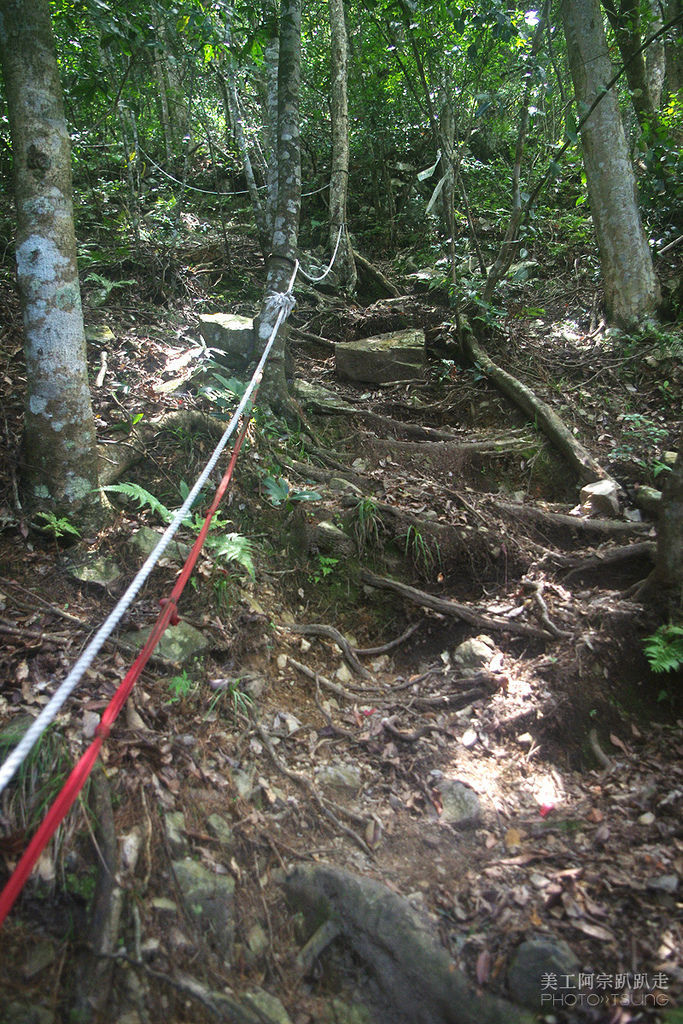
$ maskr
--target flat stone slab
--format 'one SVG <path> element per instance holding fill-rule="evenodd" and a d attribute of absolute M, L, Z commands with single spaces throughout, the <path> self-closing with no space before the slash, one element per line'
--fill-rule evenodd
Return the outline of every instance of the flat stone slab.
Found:
<path fill-rule="evenodd" d="M 203 654 L 208 650 L 209 642 L 201 632 L 189 624 L 181 621 L 175 626 L 169 625 L 160 639 L 156 651 L 162 657 L 180 664 L 184 664 Z M 124 638 L 132 647 L 141 649 L 150 634 L 151 629 L 145 629 L 125 634 Z"/>
<path fill-rule="evenodd" d="M 293 392 L 298 401 L 305 407 L 312 408 L 322 413 L 334 414 L 339 413 L 355 413 L 354 407 L 344 402 L 332 391 L 319 385 L 300 378 L 295 378 L 292 383 Z"/>
<path fill-rule="evenodd" d="M 219 313 L 199 315 L 199 331 L 207 347 L 219 350 L 228 366 L 236 368 L 243 368 L 253 359 L 255 344 L 253 325 L 253 319 L 234 314 Z"/>
<path fill-rule="evenodd" d="M 384 383 L 419 378 L 423 376 L 425 363 L 425 341 L 424 330 L 417 328 L 408 328 L 401 331 L 378 335 L 351 342 L 337 343 L 335 347 L 336 372 L 339 377 L 349 380 L 370 383 Z"/>

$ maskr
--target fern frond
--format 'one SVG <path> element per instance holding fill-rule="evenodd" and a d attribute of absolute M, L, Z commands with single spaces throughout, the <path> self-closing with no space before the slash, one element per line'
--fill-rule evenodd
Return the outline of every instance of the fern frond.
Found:
<path fill-rule="evenodd" d="M 143 487 L 133 482 L 127 482 L 119 484 L 104 486 L 102 490 L 108 492 L 121 494 L 138 501 L 140 509 L 148 506 L 151 510 L 159 515 L 164 522 L 170 522 L 174 514 L 157 498 Z"/>

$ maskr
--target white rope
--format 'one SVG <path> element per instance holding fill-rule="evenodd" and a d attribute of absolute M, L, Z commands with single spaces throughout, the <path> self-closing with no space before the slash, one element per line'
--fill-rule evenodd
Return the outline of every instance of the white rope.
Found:
<path fill-rule="evenodd" d="M 336 259 L 343 231 L 345 225 L 341 224 L 339 227 L 337 239 L 332 258 L 328 266 L 321 276 L 317 277 L 310 276 L 300 267 L 300 272 L 305 279 L 311 283 L 318 283 L 324 280 L 329 274 Z"/>
<path fill-rule="evenodd" d="M 249 384 L 223 435 L 201 474 L 180 508 L 122 597 L 95 635 L 58 689 L 0 768 L 0 793 L 2 792 L 41 736 L 56 717 L 61 708 L 78 684 L 101 648 L 117 626 L 171 541 L 210 475 L 235 428 L 251 396 L 261 380 L 265 364 L 281 324 L 294 307 L 295 301 L 292 291 L 299 265 L 297 260 L 286 292 L 272 294 L 265 299 L 267 303 L 278 308 L 278 316 L 262 355 Z"/>

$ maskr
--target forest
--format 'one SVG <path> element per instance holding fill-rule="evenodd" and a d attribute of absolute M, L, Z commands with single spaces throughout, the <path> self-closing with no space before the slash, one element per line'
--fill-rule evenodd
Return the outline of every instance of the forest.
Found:
<path fill-rule="evenodd" d="M 468 1024 L 681 1022 L 683 1011 L 681 679 L 683 666 L 683 222 L 683 15 L 680 0 L 545 0 L 542 6 L 460 0 L 263 0 L 0 0 L 0 313 L 0 1024 Z"/>

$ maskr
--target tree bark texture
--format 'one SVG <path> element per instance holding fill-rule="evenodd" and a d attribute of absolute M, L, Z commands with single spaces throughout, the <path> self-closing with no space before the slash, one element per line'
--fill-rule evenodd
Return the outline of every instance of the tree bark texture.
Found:
<path fill-rule="evenodd" d="M 639 124 L 643 127 L 647 124 L 651 124 L 655 118 L 655 110 L 650 92 L 646 68 L 645 52 L 639 52 L 642 42 L 640 6 L 640 0 L 603 0 L 603 6 L 615 36 L 624 66 L 632 102 Z"/>
<path fill-rule="evenodd" d="M 683 439 L 678 445 L 678 454 L 676 462 L 664 485 L 659 520 L 657 544 L 656 580 L 663 590 L 669 606 L 669 611 L 673 621 L 681 621 L 683 617 Z"/>
<path fill-rule="evenodd" d="M 349 126 L 347 88 L 348 76 L 348 45 L 343 0 L 329 0 L 329 8 L 331 39 L 331 73 L 330 92 L 332 159 L 330 186 L 330 228 L 329 241 L 331 252 L 334 252 L 340 228 L 342 232 L 336 262 L 337 276 L 343 288 L 350 293 L 356 291 L 357 275 L 347 224 L 347 201 L 349 170 Z"/>
<path fill-rule="evenodd" d="M 660 300 L 660 292 L 640 217 L 636 193 L 636 185 L 619 111 L 617 94 L 611 90 L 605 94 L 581 129 L 582 148 L 591 210 L 600 257 L 604 284 L 606 312 L 610 320 L 625 326 L 654 311 Z M 576 101 L 579 108 L 590 105 L 611 79 L 613 72 L 608 53 L 599 0 L 562 0 L 561 11 Z"/>
<path fill-rule="evenodd" d="M 278 315 L 277 306 L 267 301 L 269 295 L 285 291 L 291 277 L 296 258 L 301 200 L 300 132 L 299 128 L 301 0 L 282 0 L 280 12 L 277 125 L 277 196 L 275 206 L 271 250 L 267 265 L 266 298 L 256 323 L 258 348 L 262 350 L 268 341 Z M 263 389 L 266 400 L 276 410 L 286 410 L 288 401 L 285 373 L 285 350 L 286 330 L 283 325 L 280 329 L 266 366 Z"/>
<path fill-rule="evenodd" d="M 24 473 L 29 505 L 41 505 L 70 512 L 86 504 L 95 505 L 92 492 L 97 485 L 97 457 L 86 361 L 86 347 L 77 266 L 71 189 L 70 142 L 67 133 L 48 0 L 0 0 L 0 54 L 5 82 L 12 141 L 17 212 L 16 261 L 24 325 L 27 390 L 24 443 Z"/>

